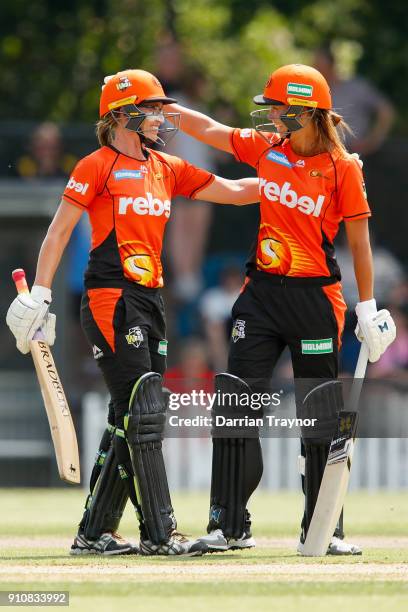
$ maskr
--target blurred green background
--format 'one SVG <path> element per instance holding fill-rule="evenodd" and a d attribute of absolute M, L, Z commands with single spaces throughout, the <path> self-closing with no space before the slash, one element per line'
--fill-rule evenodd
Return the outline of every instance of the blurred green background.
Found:
<path fill-rule="evenodd" d="M 407 69 L 408 43 L 406 35 L 407 8 L 404 2 L 372 0 L 344 0 L 333 2 L 322 0 L 276 0 L 272 2 L 260 0 L 112 0 L 1 0 L 0 85 L 2 117 L 62 121 L 95 121 L 102 76 L 127 67 L 143 67 L 154 72 L 156 68 L 156 49 L 170 33 L 180 42 L 187 67 L 207 77 L 206 97 L 209 105 L 216 106 L 222 103 L 232 107 L 242 120 L 246 120 L 252 94 L 262 86 L 268 73 L 280 64 L 309 60 L 314 48 L 331 42 L 346 72 L 359 70 L 389 96 L 399 110 L 398 128 L 400 134 L 408 131 L 407 110 L 408 88 Z"/>

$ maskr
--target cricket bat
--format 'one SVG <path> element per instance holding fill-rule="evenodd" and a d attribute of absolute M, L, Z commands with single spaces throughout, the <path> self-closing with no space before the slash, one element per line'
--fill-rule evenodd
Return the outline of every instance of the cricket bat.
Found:
<path fill-rule="evenodd" d="M 349 411 L 340 411 L 339 416 L 337 437 L 332 440 L 325 469 L 319 491 L 318 497 L 302 552 L 303 556 L 325 556 L 340 516 L 348 488 L 358 419 L 358 402 L 366 370 L 368 358 L 368 348 L 364 341 L 361 347 L 349 401 Z"/>
<path fill-rule="evenodd" d="M 56 366 L 53 359 L 51 351 L 42 333 L 39 329 L 30 342 L 30 349 L 40 386 L 48 419 L 55 451 L 60 478 L 69 483 L 80 484 L 80 464 L 76 434 L 69 407 Z M 16 269 L 11 273 L 18 293 L 30 293 L 27 283 L 24 270 Z"/>

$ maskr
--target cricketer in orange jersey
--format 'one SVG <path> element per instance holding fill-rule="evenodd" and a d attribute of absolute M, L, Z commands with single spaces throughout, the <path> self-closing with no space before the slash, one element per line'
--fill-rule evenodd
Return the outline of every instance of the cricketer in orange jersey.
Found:
<path fill-rule="evenodd" d="M 344 221 L 349 245 L 352 253 L 360 300 L 356 307 L 358 340 L 367 342 L 370 361 L 376 361 L 395 337 L 395 326 L 388 310 L 377 311 L 373 290 L 373 270 L 367 219 L 370 215 L 359 162 L 347 152 L 338 129 L 348 129 L 342 118 L 333 110 L 329 86 L 322 75 L 312 67 L 292 63 L 277 69 L 269 76 L 262 93 L 254 97 L 254 103 L 263 107 L 250 113 L 254 129 L 234 129 L 200 113 L 177 105 L 170 105 L 170 109 L 181 113 L 183 131 L 210 145 L 232 154 L 238 161 L 247 163 L 256 168 L 259 181 L 261 218 L 255 246 L 248 261 L 246 282 L 232 310 L 233 326 L 227 372 L 216 377 L 216 391 L 245 396 L 250 392 L 268 391 L 275 366 L 285 347 L 290 351 L 295 381 L 297 410 L 304 416 L 305 407 L 320 411 L 317 427 L 311 440 L 302 429 L 301 459 L 302 487 L 305 494 L 305 506 L 298 549 L 301 553 L 316 501 L 331 439 L 335 433 L 337 414 L 342 408 L 341 386 L 337 384 L 339 356 L 346 306 L 342 295 L 340 271 L 335 258 L 333 242 L 340 222 Z M 213 455 L 208 534 L 200 539 L 213 550 L 245 549 L 254 546 L 247 502 L 261 479 L 263 468 L 262 452 L 259 436 L 238 434 L 239 442 L 224 437 L 213 430 Z M 329 547 L 328 554 L 360 554 L 361 549 L 345 541 L 341 519 Z M 215 416 L 224 414 L 224 404 L 214 406 Z M 242 413 L 244 407 L 237 403 L 233 408 Z"/>
<path fill-rule="evenodd" d="M 26 349 L 32 329 L 43 328 L 52 342 L 52 334 L 47 319 L 53 278 L 72 231 L 84 210 L 89 214 L 92 230 L 92 243 L 81 306 L 81 324 L 111 396 L 107 426 L 100 443 L 82 518 L 70 552 L 74 555 L 98 554 L 105 555 L 137 554 L 152 555 L 200 555 L 207 550 L 207 546 L 179 534 L 171 501 L 162 451 L 166 404 L 162 388 L 162 378 L 166 365 L 167 343 L 164 305 L 160 290 L 163 284 L 160 256 L 164 230 L 171 213 L 171 198 L 179 194 L 193 199 L 202 196 L 206 201 L 240 205 L 257 200 L 257 179 L 227 180 L 195 167 L 178 158 L 151 150 L 150 144 L 163 144 L 177 129 L 178 114 L 165 112 L 164 107 L 175 100 L 167 97 L 155 76 L 143 70 L 128 70 L 113 75 L 103 87 L 100 99 L 100 118 L 96 128 L 100 149 L 78 162 L 67 184 L 59 207 L 40 250 L 34 287 L 29 300 L 16 299 L 11 306 L 7 320 L 21 351 Z M 118 535 L 117 531 L 124 509 L 130 497 L 139 520 L 140 546 L 136 547 Z"/>

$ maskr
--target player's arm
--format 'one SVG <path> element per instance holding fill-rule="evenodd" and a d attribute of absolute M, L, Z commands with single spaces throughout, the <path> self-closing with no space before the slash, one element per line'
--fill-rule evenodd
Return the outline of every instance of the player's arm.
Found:
<path fill-rule="evenodd" d="M 349 247 L 352 254 L 356 281 L 359 295 L 360 302 L 373 299 L 373 286 L 374 282 L 373 267 L 373 262 L 369 235 L 368 218 L 345 222 L 346 233 Z"/>
<path fill-rule="evenodd" d="M 345 222 L 348 243 L 352 254 L 355 274 L 360 300 L 356 307 L 358 322 L 356 329 L 357 338 L 361 341 L 365 341 L 369 350 L 369 359 L 372 363 L 377 361 L 396 337 L 396 329 L 395 324 L 388 310 L 384 309 L 377 311 L 376 301 L 373 296 L 374 274 L 367 219 Z"/>
<path fill-rule="evenodd" d="M 51 288 L 52 282 L 60 261 L 73 230 L 82 215 L 83 210 L 62 199 L 58 209 L 50 225 L 41 247 L 38 259 L 36 275 L 34 285 L 39 285 L 44 287 Z"/>
<path fill-rule="evenodd" d="M 206 144 L 214 147 L 229 153 L 233 153 L 231 142 L 231 136 L 233 128 L 218 122 L 206 115 L 197 111 L 187 108 L 178 104 L 166 105 L 166 110 L 173 112 L 180 113 L 180 129 L 184 132 Z"/>
<path fill-rule="evenodd" d="M 62 200 L 42 244 L 38 260 L 36 278 L 30 294 L 23 293 L 18 295 L 12 303 L 7 313 L 6 322 L 16 339 L 17 348 L 24 354 L 28 353 L 30 349 L 29 343 L 38 329 L 40 328 L 48 344 L 53 345 L 55 338 L 55 315 L 49 313 L 49 306 L 52 300 L 51 286 L 53 278 L 71 234 L 83 211 L 79 208 L 67 202 Z"/>
<path fill-rule="evenodd" d="M 194 194 L 193 199 L 197 199 L 220 204 L 230 204 L 240 206 L 255 203 L 259 201 L 259 183 L 258 178 L 246 178 L 235 180 L 231 180 L 216 176 L 209 186 L 205 187 Z"/>

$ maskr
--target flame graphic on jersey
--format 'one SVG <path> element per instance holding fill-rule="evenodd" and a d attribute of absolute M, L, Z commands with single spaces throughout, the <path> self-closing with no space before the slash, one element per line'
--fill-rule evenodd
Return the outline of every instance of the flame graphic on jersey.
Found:
<path fill-rule="evenodd" d="M 257 254 L 257 265 L 262 269 L 266 271 L 271 271 L 275 274 L 285 275 L 289 272 L 291 265 L 292 258 L 289 244 L 282 233 L 279 232 L 271 226 L 267 224 L 261 224 L 259 232 Z"/>
<path fill-rule="evenodd" d="M 163 286 L 162 269 L 160 262 L 151 248 L 140 241 L 127 241 L 119 244 L 120 255 L 123 263 L 125 277 L 131 280 L 147 287 L 159 287 Z"/>
<path fill-rule="evenodd" d="M 316 265 L 303 247 L 290 235 L 268 224 L 261 224 L 259 231 L 256 263 L 259 269 L 276 274 L 294 276 L 307 276 L 316 274 Z"/>

